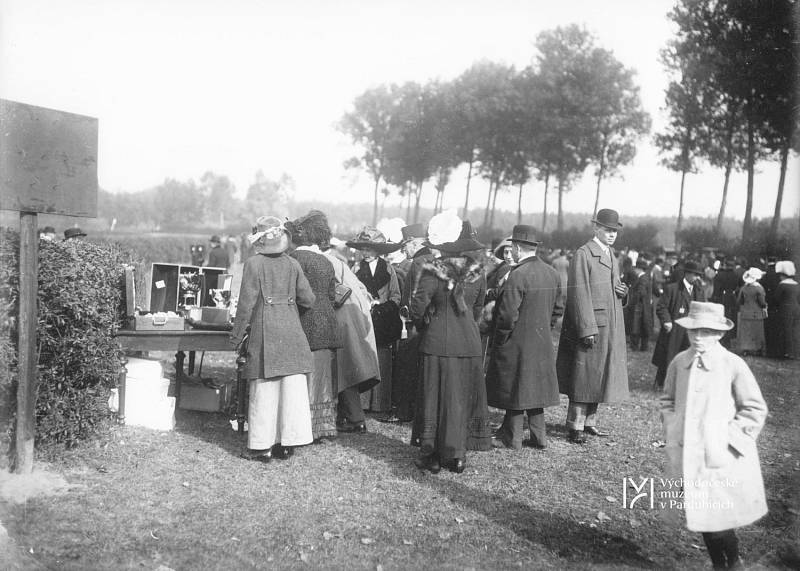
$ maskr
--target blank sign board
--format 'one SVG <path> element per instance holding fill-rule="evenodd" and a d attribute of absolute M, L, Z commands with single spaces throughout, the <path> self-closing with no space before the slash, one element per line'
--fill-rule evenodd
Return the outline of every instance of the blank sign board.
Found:
<path fill-rule="evenodd" d="M 0 209 L 8 210 L 90 217 L 97 217 L 97 169 L 98 123 L 96 118 L 0 99 Z"/>

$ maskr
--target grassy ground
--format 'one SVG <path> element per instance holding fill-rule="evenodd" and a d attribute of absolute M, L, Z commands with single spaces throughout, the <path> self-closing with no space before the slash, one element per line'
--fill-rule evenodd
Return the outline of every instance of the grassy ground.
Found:
<path fill-rule="evenodd" d="M 369 419 L 369 434 L 341 436 L 331 443 L 304 447 L 290 460 L 261 465 L 237 458 L 244 440 L 231 429 L 226 415 L 178 410 L 176 431 L 163 433 L 129 427 L 115 427 L 105 440 L 69 453 L 52 466 L 72 484 L 69 493 L 0 506 L 0 517 L 15 545 L 25 554 L 18 568 L 85 569 L 234 569 L 285 568 L 366 569 L 531 569 L 710 568 L 701 538 L 651 510 L 622 508 L 622 478 L 660 477 L 663 464 L 662 451 L 653 444 L 661 438 L 649 353 L 629 354 L 631 398 L 623 404 L 601 407 L 601 426 L 612 431 L 610 438 L 594 439 L 583 447 L 566 443 L 563 425 L 567 404 L 547 410 L 550 449 L 543 451 L 526 448 L 521 452 L 502 450 L 469 454 L 464 475 L 422 473 L 412 465 L 418 449 L 409 447 L 410 425 L 384 425 Z M 748 357 L 770 407 L 770 415 L 759 442 L 770 510 L 769 516 L 739 533 L 744 556 L 756 568 L 790 568 L 797 565 L 800 459 L 798 409 L 800 364 Z M 207 355 L 204 375 L 231 376 L 232 370 L 221 357 Z"/>

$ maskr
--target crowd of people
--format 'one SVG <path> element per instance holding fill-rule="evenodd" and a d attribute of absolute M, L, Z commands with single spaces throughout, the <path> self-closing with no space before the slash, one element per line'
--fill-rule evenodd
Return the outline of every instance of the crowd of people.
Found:
<path fill-rule="evenodd" d="M 753 467 L 750 451 L 766 416 L 766 405 L 745 361 L 727 349 L 792 358 L 800 357 L 800 290 L 791 261 L 768 261 L 766 271 L 706 255 L 666 259 L 613 248 L 622 224 L 616 211 L 603 208 L 591 219 L 593 235 L 576 251 L 543 252 L 534 227 L 517 224 L 507 239 L 487 251 L 468 222 L 448 211 L 434 216 L 429 223 L 404 226 L 397 242 L 377 228 L 365 226 L 352 240 L 337 248 L 325 214 L 315 210 L 291 222 L 268 216 L 260 217 L 247 241 L 255 253 L 246 259 L 231 342 L 247 357 L 242 373 L 249 382 L 248 443 L 242 457 L 261 462 L 290 457 L 296 447 L 335 438 L 338 433 L 366 434 L 365 410 L 384 422 L 411 422 L 411 445 L 421 448 L 415 463 L 420 470 L 464 472 L 468 450 L 548 448 L 544 409 L 559 405 L 559 394 L 567 395 L 567 440 L 576 445 L 608 435 L 599 425 L 599 403 L 620 402 L 628 397 L 627 350 L 647 351 L 658 320 L 659 330 L 652 361 L 657 367 L 655 386 L 664 389 L 663 414 L 667 453 L 677 474 L 705 477 L 740 468 L 759 475 L 739 491 L 746 509 L 729 518 L 686 517 L 690 528 L 702 532 L 714 564 L 733 565 L 738 559 L 734 528 L 760 518 L 766 510 L 757 459 Z M 714 466 L 702 450 L 725 448 L 730 443 L 734 461 Z M 695 427 L 698 410 L 718 423 L 738 425 L 734 441 L 704 420 Z M 506 411 L 501 426 L 489 425 L 489 406 Z M 771 337 L 769 319 L 780 324 L 780 334 Z M 561 322 L 557 348 L 552 336 Z M 680 450 L 691 450 L 691 464 Z M 525 423 L 531 436 L 524 440 Z"/>

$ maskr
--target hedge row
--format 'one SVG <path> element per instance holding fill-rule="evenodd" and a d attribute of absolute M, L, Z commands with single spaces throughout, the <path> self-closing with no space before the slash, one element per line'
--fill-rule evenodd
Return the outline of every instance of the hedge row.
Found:
<path fill-rule="evenodd" d="M 122 364 L 122 352 L 113 337 L 124 316 L 124 264 L 132 262 L 130 255 L 113 246 L 71 240 L 66 242 L 40 241 L 37 338 L 38 358 L 38 395 L 36 403 L 36 446 L 55 445 L 69 447 L 97 432 L 109 416 L 107 401 L 110 388 L 115 387 Z M 16 410 L 17 365 L 16 358 L 19 277 L 18 270 L 19 234 L 11 230 L 0 230 L 0 366 L 0 467 L 6 467 L 12 451 Z"/>

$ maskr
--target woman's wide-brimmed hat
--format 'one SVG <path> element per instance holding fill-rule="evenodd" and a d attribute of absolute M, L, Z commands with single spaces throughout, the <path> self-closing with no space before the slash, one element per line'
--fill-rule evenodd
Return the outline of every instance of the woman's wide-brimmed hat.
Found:
<path fill-rule="evenodd" d="M 796 270 L 793 261 L 785 260 L 781 261 L 778 261 L 775 266 L 775 272 L 783 274 L 790 277 L 794 277 L 796 274 Z"/>
<path fill-rule="evenodd" d="M 379 229 L 369 226 L 364 226 L 352 240 L 346 242 L 346 246 L 359 250 L 369 249 L 374 251 L 379 255 L 384 255 L 396 251 L 402 247 L 403 244 L 388 242 L 385 236 Z"/>
<path fill-rule="evenodd" d="M 698 329 L 703 328 L 721 331 L 727 331 L 733 328 L 734 323 L 724 315 L 724 305 L 715 303 L 691 301 L 688 316 L 676 320 L 674 322 L 686 329 Z"/>
<path fill-rule="evenodd" d="M 618 230 L 624 226 L 619 221 L 619 216 L 618 212 L 612 209 L 599 209 L 595 217 L 590 222 L 598 224 L 607 228 Z"/>
<path fill-rule="evenodd" d="M 493 251 L 494 256 L 502 261 L 504 258 L 504 251 L 506 247 L 510 247 L 512 245 L 511 238 L 509 237 L 502 240 Z"/>
<path fill-rule="evenodd" d="M 758 268 L 754 267 L 751 267 L 743 274 L 742 279 L 745 283 L 750 284 L 754 283 L 762 278 L 764 274 L 764 272 Z"/>
<path fill-rule="evenodd" d="M 290 233 L 286 228 L 283 221 L 276 217 L 272 216 L 262 216 L 257 219 L 254 233 L 247 237 L 253 246 L 256 252 L 262 254 L 276 254 L 284 252 L 288 249 L 290 238 Z"/>
<path fill-rule="evenodd" d="M 476 240 L 476 236 L 469 221 L 462 221 L 452 209 L 433 216 L 428 225 L 428 237 L 426 245 L 445 253 L 461 253 L 485 248 L 485 246 Z"/>

